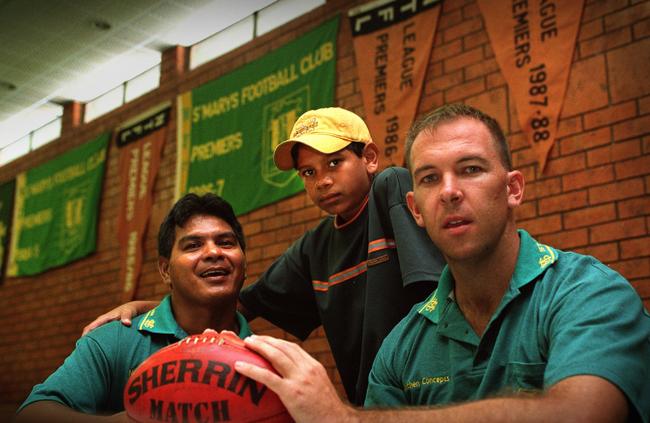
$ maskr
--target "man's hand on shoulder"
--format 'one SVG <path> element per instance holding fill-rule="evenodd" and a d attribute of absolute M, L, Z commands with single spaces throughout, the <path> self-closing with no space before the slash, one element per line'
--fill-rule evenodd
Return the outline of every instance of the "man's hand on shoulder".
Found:
<path fill-rule="evenodd" d="M 153 301 L 132 301 L 119 306 L 101 315 L 88 325 L 83 328 L 82 336 L 87 334 L 98 327 L 115 320 L 120 320 L 123 325 L 127 326 L 131 326 L 131 319 L 134 317 L 144 313 L 156 307 L 160 303 Z"/>

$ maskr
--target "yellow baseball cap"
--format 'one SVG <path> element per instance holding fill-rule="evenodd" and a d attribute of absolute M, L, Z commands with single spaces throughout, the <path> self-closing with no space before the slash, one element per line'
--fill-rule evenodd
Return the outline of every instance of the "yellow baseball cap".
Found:
<path fill-rule="evenodd" d="M 325 154 L 330 154 L 345 148 L 352 142 L 360 142 L 364 144 L 372 142 L 369 131 L 364 121 L 354 113 L 338 107 L 331 107 L 307 111 L 297 119 L 292 129 L 289 139 L 282 142 L 274 150 L 274 161 L 277 167 L 282 170 L 290 170 L 295 166 L 291 154 L 292 147 L 297 143 L 301 143 Z"/>

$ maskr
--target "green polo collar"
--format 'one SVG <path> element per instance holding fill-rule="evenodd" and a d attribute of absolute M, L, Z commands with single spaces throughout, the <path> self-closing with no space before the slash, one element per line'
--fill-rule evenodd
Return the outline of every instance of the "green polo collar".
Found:
<path fill-rule="evenodd" d="M 505 294 L 500 305 L 493 316 L 497 316 L 506 305 L 519 294 L 522 287 L 534 281 L 556 261 L 558 257 L 557 251 L 551 247 L 536 242 L 525 230 L 518 230 L 520 238 L 520 248 L 514 273 L 509 285 L 509 289 Z M 445 308 L 444 303 L 454 301 L 450 298 L 454 285 L 454 281 L 448 266 L 444 267 L 439 282 L 438 287 L 419 309 L 419 313 L 434 323 L 439 323 Z"/>
<path fill-rule="evenodd" d="M 189 335 L 179 326 L 174 317 L 171 306 L 171 295 L 166 295 L 158 306 L 146 313 L 142 319 L 138 324 L 139 331 L 161 334 L 172 335 L 181 340 Z M 252 333 L 244 316 L 236 311 L 236 316 L 240 329 L 238 336 L 242 339 L 251 335 Z"/>

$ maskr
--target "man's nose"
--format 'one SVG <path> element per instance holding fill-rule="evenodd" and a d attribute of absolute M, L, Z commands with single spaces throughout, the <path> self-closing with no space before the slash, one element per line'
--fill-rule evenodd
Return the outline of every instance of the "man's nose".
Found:
<path fill-rule="evenodd" d="M 209 242 L 205 244 L 204 252 L 204 256 L 207 258 L 212 258 L 219 257 L 223 255 L 223 251 L 220 246 L 216 243 L 212 242 Z"/>
<path fill-rule="evenodd" d="M 452 176 L 443 177 L 443 181 L 440 194 L 440 199 L 442 203 L 450 204 L 460 202 L 463 198 L 462 190 L 461 189 L 456 178 Z"/>

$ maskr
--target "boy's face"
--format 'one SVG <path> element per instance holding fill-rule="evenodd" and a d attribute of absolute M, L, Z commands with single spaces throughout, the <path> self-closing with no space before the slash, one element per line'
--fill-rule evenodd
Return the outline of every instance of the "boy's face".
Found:
<path fill-rule="evenodd" d="M 361 158 L 347 148 L 331 154 L 322 153 L 303 145 L 299 145 L 296 164 L 298 172 L 303 181 L 306 190 L 311 199 L 319 208 L 332 215 L 336 215 L 345 222 L 351 219 L 361 208 L 371 186 L 371 176 L 377 169 L 377 157 L 375 144 L 367 144 Z"/>
<path fill-rule="evenodd" d="M 496 146 L 486 126 L 478 120 L 467 118 L 460 118 L 448 123 L 441 124 L 433 130 L 425 130 L 416 137 L 411 153 L 412 173 L 414 184 L 414 191 L 407 194 L 407 202 L 417 223 L 426 229 L 429 236 L 449 261 L 475 260 L 496 250 L 507 226 L 511 221 L 512 210 L 521 203 L 523 192 L 523 177 L 520 172 L 505 169 Z"/>
<path fill-rule="evenodd" d="M 188 220 L 183 227 L 176 227 L 174 245 L 169 259 L 163 257 L 159 257 L 159 269 L 164 282 L 171 285 L 174 305 L 189 307 L 214 304 L 215 300 L 221 302 L 229 297 L 235 302 L 244 280 L 245 268 L 245 256 L 234 232 L 229 224 L 220 218 L 209 215 L 195 215 Z"/>

